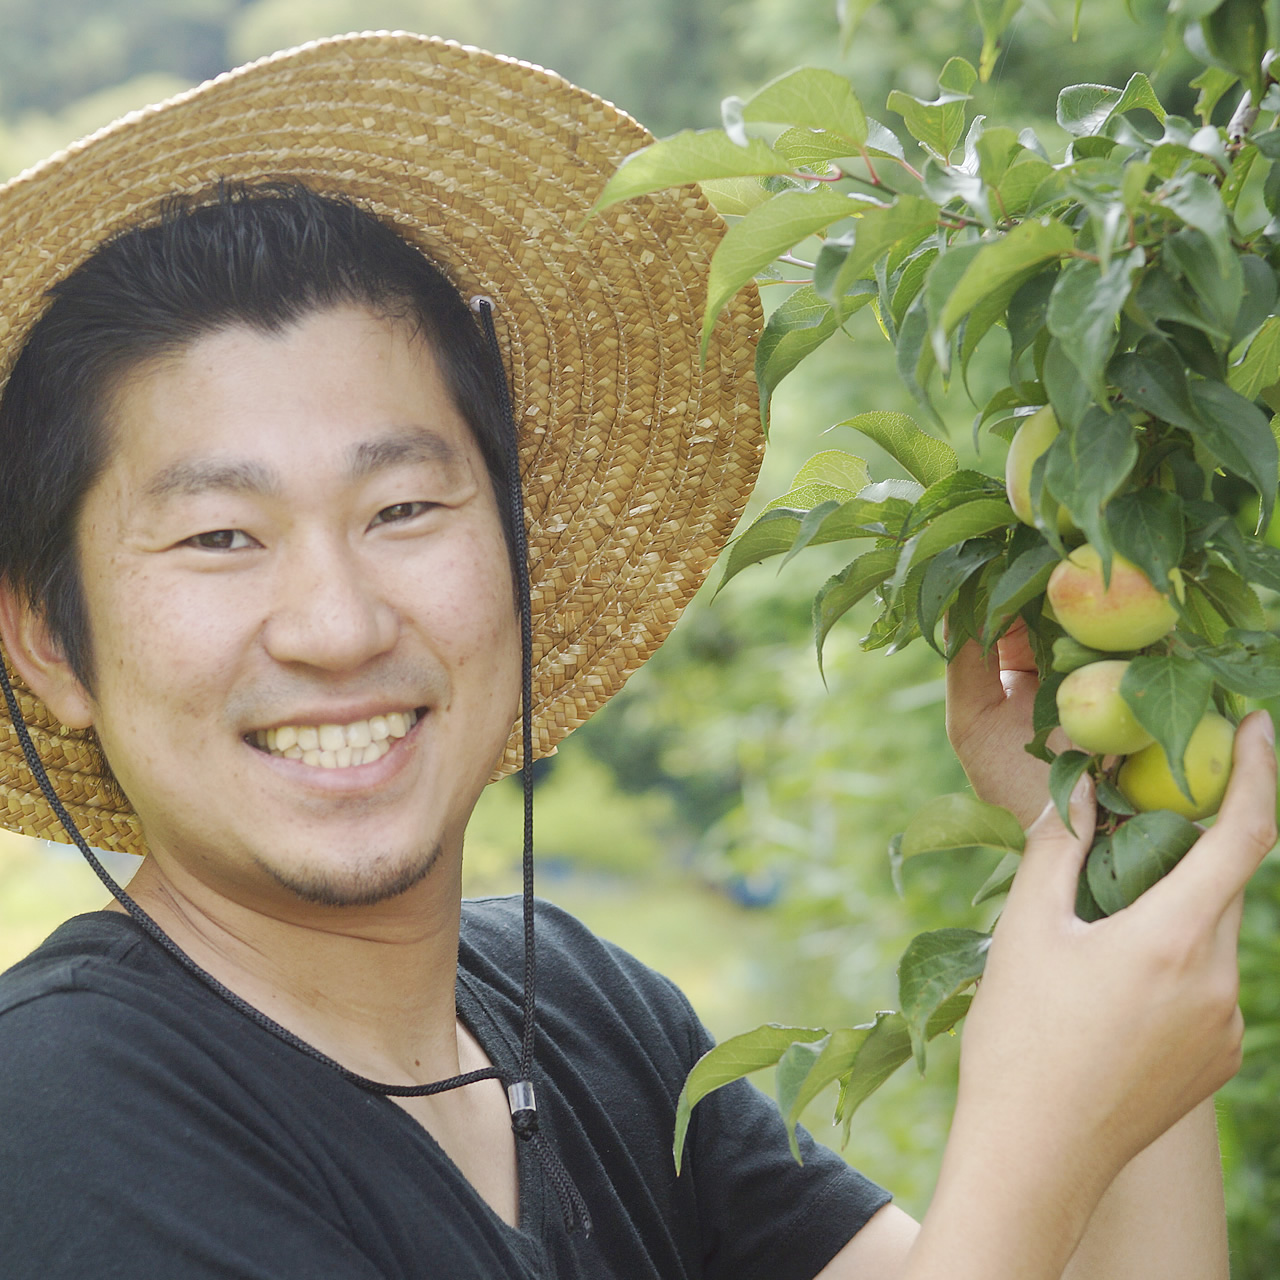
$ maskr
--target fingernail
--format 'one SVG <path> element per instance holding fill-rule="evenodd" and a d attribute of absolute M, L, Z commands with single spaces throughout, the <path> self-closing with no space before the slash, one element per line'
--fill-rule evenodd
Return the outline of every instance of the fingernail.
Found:
<path fill-rule="evenodd" d="M 1268 743 L 1273 746 L 1275 745 L 1275 725 L 1269 713 L 1264 710 L 1261 714 L 1262 716 L 1262 732 Z"/>
<path fill-rule="evenodd" d="M 1071 794 L 1071 803 L 1076 804 L 1082 803 L 1089 797 L 1092 786 L 1092 781 L 1089 773 L 1084 773 L 1078 780 Z"/>

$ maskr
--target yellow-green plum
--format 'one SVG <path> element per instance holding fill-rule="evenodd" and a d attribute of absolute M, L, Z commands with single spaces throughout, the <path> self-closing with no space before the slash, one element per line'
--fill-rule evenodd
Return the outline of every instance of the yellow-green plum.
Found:
<path fill-rule="evenodd" d="M 1178 616 L 1174 606 L 1129 559 L 1114 553 L 1109 584 L 1104 585 L 1100 555 L 1087 543 L 1071 552 L 1054 570 L 1049 579 L 1046 594 L 1058 622 L 1072 638 L 1091 648 L 1107 652 L 1134 650 L 1150 645 L 1173 629 Z"/>
<path fill-rule="evenodd" d="M 1109 755 L 1130 755 L 1154 743 L 1153 737 L 1137 720 L 1118 688 L 1130 663 L 1123 660 L 1109 659 L 1090 663 L 1069 673 L 1060 685 L 1056 696 L 1061 725 L 1073 742 L 1084 751 Z"/>
<path fill-rule="evenodd" d="M 1184 758 L 1184 765 L 1193 800 L 1189 800 L 1175 783 L 1165 751 L 1155 743 L 1129 757 L 1121 766 L 1117 779 L 1121 792 L 1141 812 L 1167 808 L 1195 821 L 1217 812 L 1225 793 L 1231 770 L 1234 726 L 1221 715 L 1211 712 L 1205 715 L 1192 733 Z"/>
<path fill-rule="evenodd" d="M 1006 489 L 1009 502 L 1018 519 L 1028 525 L 1035 526 L 1034 512 L 1030 490 L 1032 469 L 1036 460 L 1046 452 L 1059 433 L 1059 426 L 1052 407 L 1046 405 L 1028 417 L 1020 426 L 1012 439 L 1006 459 Z M 1057 520 L 1058 533 L 1063 536 L 1079 531 L 1065 508 L 1059 508 Z"/>

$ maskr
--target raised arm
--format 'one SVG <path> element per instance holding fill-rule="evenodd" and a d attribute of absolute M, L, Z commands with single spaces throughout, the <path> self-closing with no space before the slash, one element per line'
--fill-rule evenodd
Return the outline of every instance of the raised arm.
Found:
<path fill-rule="evenodd" d="M 1262 714 L 1250 717 L 1238 732 L 1233 780 L 1217 823 L 1171 873 L 1133 906 L 1106 920 L 1085 925 L 1074 914 L 1075 884 L 1093 824 L 1092 798 L 1085 785 L 1073 798 L 1073 838 L 1050 809 L 1036 823 L 989 956 L 987 971 L 966 1023 L 957 1109 L 936 1194 L 919 1234 L 904 1215 L 883 1211 L 824 1272 L 822 1280 L 881 1273 L 913 1280 L 1092 1278 L 1210 1278 L 1226 1274 L 1225 1235 L 1216 1143 L 1208 1099 L 1238 1068 L 1242 1026 L 1237 1001 L 1236 949 L 1244 884 L 1275 841 L 1275 755 L 1270 721 Z M 1020 763 L 1008 755 L 1000 768 L 1000 742 L 1020 744 L 1015 697 L 1027 708 L 1035 689 L 1016 677 L 1001 690 L 998 671 L 978 661 L 952 675 L 970 681 L 951 710 L 953 739 L 959 715 L 985 715 L 979 737 L 969 737 L 968 774 L 989 798 L 1009 804 L 1007 791 Z M 993 796 L 980 777 L 1006 790 Z M 1025 789 L 1033 772 L 1012 785 Z"/>

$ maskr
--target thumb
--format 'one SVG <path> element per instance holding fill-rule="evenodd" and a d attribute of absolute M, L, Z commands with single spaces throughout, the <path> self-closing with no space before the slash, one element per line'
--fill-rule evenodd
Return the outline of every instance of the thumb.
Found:
<path fill-rule="evenodd" d="M 1009 910 L 1026 899 L 1028 906 L 1016 906 L 1016 910 L 1050 911 L 1057 913 L 1061 908 L 1074 912 L 1078 879 L 1094 835 L 1096 811 L 1092 779 L 1085 773 L 1072 791 L 1069 803 L 1070 830 L 1063 822 L 1054 804 L 1050 802 L 1028 831 L 1022 861 L 1010 892 Z"/>

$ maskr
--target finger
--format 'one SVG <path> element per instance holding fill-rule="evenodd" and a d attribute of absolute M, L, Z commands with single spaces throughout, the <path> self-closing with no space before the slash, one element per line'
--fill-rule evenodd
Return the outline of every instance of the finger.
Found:
<path fill-rule="evenodd" d="M 1004 703 L 1005 691 L 1000 679 L 1000 666 L 998 657 L 994 652 L 984 655 L 979 644 L 971 640 L 963 645 L 947 664 L 945 674 L 947 732 L 953 742 L 964 739 L 974 726 L 984 715 Z"/>
<path fill-rule="evenodd" d="M 1069 808 L 1072 832 L 1063 822 L 1053 802 L 1048 804 L 1028 832 L 1021 863 L 1010 891 L 1008 910 L 1059 913 L 1064 910 L 1074 915 L 1078 879 L 1095 831 L 1096 809 L 1092 779 L 1084 774 L 1071 793 Z"/>
<path fill-rule="evenodd" d="M 1153 887 L 1164 895 L 1180 894 L 1187 902 L 1225 914 L 1276 841 L 1276 762 L 1274 730 L 1267 712 L 1258 711 L 1241 723 L 1235 738 L 1231 779 L 1215 825 L 1199 839 L 1172 874 Z"/>
<path fill-rule="evenodd" d="M 1024 619 L 1019 618 L 999 640 L 997 644 L 1001 667 L 1005 672 L 1014 671 L 1039 673 L 1030 643 L 1027 625 Z"/>

